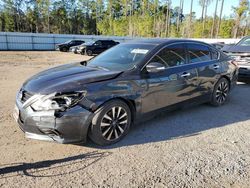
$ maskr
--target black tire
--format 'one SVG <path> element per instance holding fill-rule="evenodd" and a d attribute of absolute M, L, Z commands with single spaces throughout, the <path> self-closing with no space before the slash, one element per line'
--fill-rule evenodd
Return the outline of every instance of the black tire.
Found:
<path fill-rule="evenodd" d="M 66 47 L 64 47 L 60 50 L 63 52 L 68 52 L 68 48 Z"/>
<path fill-rule="evenodd" d="M 126 103 L 121 100 L 112 100 L 107 102 L 103 105 L 96 111 L 90 128 L 89 135 L 90 139 L 95 143 L 99 145 L 108 145 L 113 144 L 121 140 L 128 132 L 132 121 L 131 120 L 131 111 L 129 107 Z"/>
<path fill-rule="evenodd" d="M 216 84 L 214 87 L 214 90 L 212 95 L 211 104 L 214 106 L 219 106 L 223 105 L 227 102 L 229 93 L 230 87 L 229 81 L 225 78 L 221 78 Z"/>
<path fill-rule="evenodd" d="M 92 50 L 87 50 L 86 53 L 88 56 L 92 56 L 93 54 Z"/>

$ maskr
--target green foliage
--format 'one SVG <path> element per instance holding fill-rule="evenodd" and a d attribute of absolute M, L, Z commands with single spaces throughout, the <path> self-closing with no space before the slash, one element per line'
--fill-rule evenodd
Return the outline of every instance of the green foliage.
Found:
<path fill-rule="evenodd" d="M 1 31 L 34 32 L 56 33 L 67 34 L 88 34 L 126 36 L 153 37 L 181 37 L 206 38 L 210 37 L 213 21 L 213 17 L 207 17 L 207 12 L 212 0 L 198 0 L 203 13 L 201 18 L 196 18 L 194 11 L 190 20 L 190 14 L 184 15 L 181 7 L 171 7 L 171 0 L 2 0 L 0 11 L 0 27 Z M 224 38 L 237 37 L 249 34 L 250 28 L 249 0 L 239 0 L 239 6 L 233 8 L 234 14 L 234 18 L 221 18 L 220 27 L 218 25 L 220 18 L 216 14 L 215 21 L 215 29 L 213 32 L 217 34 L 216 29 L 219 28 L 218 37 Z"/>

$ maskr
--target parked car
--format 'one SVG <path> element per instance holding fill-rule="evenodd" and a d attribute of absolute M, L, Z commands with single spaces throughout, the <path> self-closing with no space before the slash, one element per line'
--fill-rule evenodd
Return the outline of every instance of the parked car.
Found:
<path fill-rule="evenodd" d="M 112 40 L 97 40 L 96 42 L 92 41 L 88 42 L 81 46 L 79 50 L 82 55 L 86 55 L 91 56 L 95 54 L 99 54 L 112 47 L 120 43 L 118 42 L 116 42 Z"/>
<path fill-rule="evenodd" d="M 211 45 L 220 50 L 225 46 L 225 43 L 221 42 L 217 42 L 219 43 L 211 43 Z"/>
<path fill-rule="evenodd" d="M 243 38 L 237 43 L 238 44 L 225 46 L 222 50 L 224 52 L 228 55 L 235 59 L 235 60 L 238 64 L 239 68 L 239 81 L 248 82 L 250 81 L 250 36 L 248 36 Z"/>
<path fill-rule="evenodd" d="M 209 44 L 188 40 L 164 39 L 154 40 L 143 40 L 120 44 L 110 49 L 87 62 L 85 61 L 78 63 L 62 65 L 42 72 L 28 79 L 23 85 L 17 95 L 14 116 L 27 137 L 35 139 L 56 141 L 61 143 L 80 142 L 85 142 L 88 136 L 96 143 L 102 145 L 112 144 L 122 139 L 128 132 L 132 124 L 160 111 L 171 110 L 197 103 L 209 102 L 215 106 L 220 106 L 226 103 L 230 91 L 237 81 L 238 68 L 229 57 Z"/>
<path fill-rule="evenodd" d="M 79 53 L 79 50 L 81 47 L 82 46 L 86 43 L 83 43 L 83 44 L 75 46 L 70 47 L 69 51 L 74 53 L 77 54 Z"/>
<path fill-rule="evenodd" d="M 86 41 L 80 40 L 71 40 L 64 43 L 60 44 L 58 44 L 56 45 L 56 49 L 58 49 L 63 52 L 68 52 L 70 48 L 70 47 L 80 45 L 84 43 Z"/>

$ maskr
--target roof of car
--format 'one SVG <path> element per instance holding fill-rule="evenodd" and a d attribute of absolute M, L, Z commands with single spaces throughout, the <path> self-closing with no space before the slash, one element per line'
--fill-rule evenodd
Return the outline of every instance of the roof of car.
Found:
<path fill-rule="evenodd" d="M 203 43 L 203 42 L 187 39 L 177 39 L 173 38 L 165 39 L 155 38 L 157 39 L 141 39 L 133 40 L 126 43 L 139 44 L 149 44 L 158 45 L 170 43 L 177 42 L 198 42 Z"/>

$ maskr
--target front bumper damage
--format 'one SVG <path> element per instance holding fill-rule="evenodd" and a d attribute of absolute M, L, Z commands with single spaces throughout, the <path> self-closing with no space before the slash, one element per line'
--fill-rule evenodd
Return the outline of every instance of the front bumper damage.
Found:
<path fill-rule="evenodd" d="M 22 103 L 17 97 L 16 104 L 14 113 L 14 117 L 18 123 L 20 128 L 25 134 L 25 137 L 39 140 L 50 141 L 55 141 L 59 143 L 67 143 L 86 142 L 88 130 L 88 128 L 91 123 L 93 116 L 93 112 L 90 111 L 78 105 L 75 106 L 63 112 L 58 112 L 53 110 L 49 111 L 35 111 L 29 106 L 24 108 Z"/>
<path fill-rule="evenodd" d="M 250 62 L 247 63 L 243 65 L 241 64 L 239 64 L 239 76 L 238 74 L 239 79 L 249 79 L 250 77 Z"/>
<path fill-rule="evenodd" d="M 242 80 L 249 79 L 250 77 L 250 53 L 226 53 L 230 56 L 238 63 L 239 69 L 238 79 L 241 81 Z"/>

